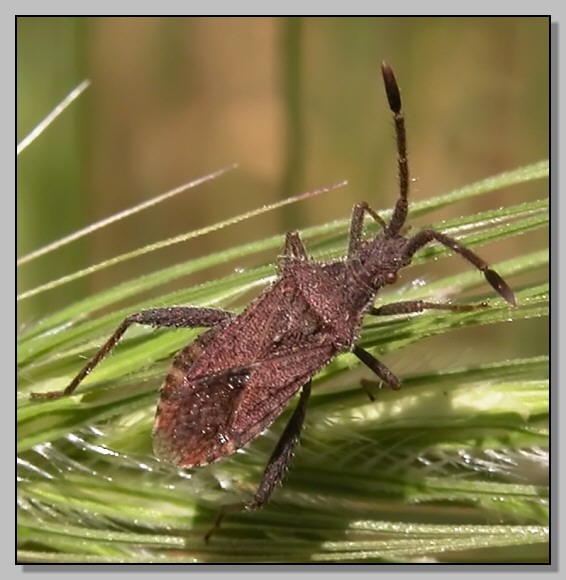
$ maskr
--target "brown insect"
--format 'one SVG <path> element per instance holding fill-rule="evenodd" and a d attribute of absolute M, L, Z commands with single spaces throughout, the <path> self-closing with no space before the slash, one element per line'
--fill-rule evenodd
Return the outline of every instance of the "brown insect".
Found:
<path fill-rule="evenodd" d="M 409 264 L 417 251 L 432 242 L 438 242 L 460 255 L 483 273 L 486 280 L 504 300 L 515 306 L 515 297 L 507 283 L 480 257 L 453 238 L 431 229 L 425 229 L 410 237 L 401 234 L 408 212 L 409 173 L 406 150 L 406 134 L 399 89 L 391 68 L 384 62 L 381 68 L 389 106 L 393 114 L 398 155 L 399 195 L 391 219 L 387 223 L 365 202 L 355 205 L 352 213 L 347 255 L 345 259 L 327 262 L 310 261 L 298 232 L 287 233 L 283 253 L 278 262 L 278 278 L 240 314 L 209 308 L 178 307 L 149 309 L 128 316 L 104 345 L 63 391 L 32 394 L 33 399 L 51 399 L 72 394 L 81 382 L 114 347 L 131 324 L 135 323 L 159 327 L 205 327 L 209 329 L 177 354 L 161 388 L 153 432 L 155 455 L 181 468 L 190 468 L 208 464 L 233 453 L 254 439 L 282 413 L 293 396 L 301 389 L 299 401 L 269 461 L 254 497 L 249 502 L 224 507 L 206 538 L 218 527 L 225 511 L 235 509 L 255 510 L 266 504 L 276 486 L 280 483 L 298 442 L 311 389 L 311 378 L 341 352 L 351 351 L 383 381 L 396 390 L 401 382 L 383 363 L 355 343 L 365 315 L 379 316 L 421 312 L 428 309 L 467 311 L 484 307 L 488 304 L 462 305 L 430 303 L 420 300 L 391 303 L 377 308 L 373 306 L 376 294 L 382 287 L 396 282 L 399 271 Z M 363 240 L 363 223 L 367 214 L 382 227 L 373 240 Z"/>

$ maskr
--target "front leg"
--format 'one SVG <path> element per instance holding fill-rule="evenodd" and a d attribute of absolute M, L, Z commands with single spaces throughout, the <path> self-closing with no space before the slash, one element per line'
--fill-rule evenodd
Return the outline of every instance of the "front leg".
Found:
<path fill-rule="evenodd" d="M 309 259 L 306 248 L 302 239 L 297 231 L 293 231 L 286 234 L 285 242 L 282 255 L 278 258 L 277 269 L 280 277 L 285 277 L 287 267 L 291 266 L 294 262 L 298 261 L 307 262 Z"/>
<path fill-rule="evenodd" d="M 348 250 L 347 255 L 349 259 L 361 246 L 363 234 L 363 226 L 365 214 L 368 214 L 386 230 L 387 225 L 386 222 L 378 215 L 376 211 L 371 208 L 367 202 L 362 202 L 355 205 L 352 212 L 350 227 Z"/>
<path fill-rule="evenodd" d="M 65 389 L 58 391 L 53 391 L 42 393 L 31 393 L 31 400 L 46 400 L 55 399 L 72 394 L 83 380 L 94 368 L 114 348 L 131 324 L 135 323 L 157 327 L 189 328 L 198 327 L 212 327 L 232 319 L 235 315 L 228 311 L 210 308 L 184 307 L 170 307 L 144 310 L 126 317 L 107 341 L 87 363 Z"/>
<path fill-rule="evenodd" d="M 419 232 L 409 240 L 405 250 L 406 257 L 410 258 L 419 250 L 431 242 L 436 241 L 460 255 L 483 273 L 485 279 L 499 295 L 511 305 L 516 306 L 516 299 L 512 290 L 501 276 L 491 268 L 482 258 L 453 238 L 437 231 L 427 229 Z"/>
<path fill-rule="evenodd" d="M 285 244 L 283 253 L 283 257 L 297 258 L 303 260 L 308 260 L 308 256 L 305 245 L 300 236 L 298 232 L 294 231 L 286 234 Z"/>

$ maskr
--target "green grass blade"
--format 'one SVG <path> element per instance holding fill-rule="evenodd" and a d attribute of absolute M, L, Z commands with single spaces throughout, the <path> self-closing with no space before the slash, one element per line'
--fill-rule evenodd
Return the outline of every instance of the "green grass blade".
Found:
<path fill-rule="evenodd" d="M 37 325 L 23 329 L 18 338 L 18 559 L 22 562 L 406 562 L 422 560 L 445 562 L 535 562 L 548 560 L 548 357 L 537 349 L 537 340 L 520 340 L 535 322 L 548 323 L 548 249 L 538 246 L 520 256 L 510 252 L 494 265 L 516 291 L 519 306 L 512 308 L 496 296 L 480 274 L 462 263 L 422 284 L 392 287 L 378 296 L 378 304 L 410 299 L 489 303 L 489 308 L 463 313 L 426 312 L 421 315 L 366 319 L 359 343 L 385 361 L 402 378 L 403 388 L 396 392 L 368 385 L 376 401 L 370 401 L 359 380 L 372 377 L 351 354 L 341 355 L 316 376 L 302 442 L 284 483 L 266 508 L 256 513 L 231 513 L 208 545 L 202 541 L 221 504 L 250 498 L 291 409 L 243 451 L 210 466 L 183 472 L 157 462 L 151 451 L 151 428 L 158 388 L 175 352 L 198 334 L 198 330 L 130 329 L 114 353 L 96 368 L 73 397 L 44 403 L 29 402 L 29 393 L 63 388 L 127 314 L 148 306 L 181 304 L 210 305 L 241 309 L 251 289 L 257 292 L 274 277 L 274 260 L 283 243 L 281 235 L 152 272 L 46 315 Z M 542 198 L 432 225 L 475 249 L 492 242 L 506 243 L 548 227 L 548 199 Z M 547 176 L 548 165 L 540 162 L 412 207 L 413 217 L 488 191 Z M 304 237 L 313 256 L 322 259 L 345 255 L 348 219 L 304 230 Z M 172 293 L 163 290 L 172 280 L 242 257 L 257 256 L 258 267 Z M 419 277 L 423 264 L 442 266 L 447 250 L 431 246 L 417 255 L 415 264 L 402 273 L 404 282 Z M 499 353 L 497 336 L 510 327 L 523 347 L 512 356 Z M 435 366 L 436 351 L 426 345 L 443 339 L 442 354 L 455 364 Z M 488 335 L 494 337 L 487 361 L 476 357 Z M 480 342 L 470 343 L 462 336 L 466 333 L 482 332 Z M 259 256 L 267 251 L 275 258 L 262 264 Z"/>

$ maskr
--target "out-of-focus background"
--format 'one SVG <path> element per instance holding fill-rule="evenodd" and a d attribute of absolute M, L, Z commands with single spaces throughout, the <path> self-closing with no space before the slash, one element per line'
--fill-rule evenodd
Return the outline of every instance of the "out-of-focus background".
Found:
<path fill-rule="evenodd" d="M 294 194 L 345 179 L 349 186 L 178 246 L 127 263 L 24 302 L 20 308 L 20 324 L 31 322 L 70 301 L 155 268 L 156 259 L 163 265 L 256 239 L 347 216 L 356 201 L 367 200 L 377 209 L 391 207 L 397 192 L 394 135 L 379 72 L 382 59 L 392 64 L 400 84 L 407 121 L 413 199 L 418 200 L 548 157 L 549 121 L 549 20 L 545 18 L 443 18 L 439 17 L 287 18 L 26 18 L 17 19 L 17 138 L 20 142 L 52 108 L 85 78 L 92 86 L 18 158 L 18 253 L 19 257 L 81 227 L 150 198 L 184 182 L 236 162 L 239 169 L 19 269 L 19 292 L 146 244 L 194 229 Z M 537 182 L 492 194 L 456 211 L 463 213 L 540 197 L 542 184 Z M 493 262 L 547 243 L 545 231 L 481 250 Z M 546 327 L 535 321 L 544 351 Z M 203 274 L 206 278 L 229 273 L 221 269 Z"/>

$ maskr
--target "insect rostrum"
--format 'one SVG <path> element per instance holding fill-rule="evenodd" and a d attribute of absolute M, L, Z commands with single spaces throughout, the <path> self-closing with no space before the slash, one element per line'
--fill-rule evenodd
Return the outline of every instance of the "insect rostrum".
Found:
<path fill-rule="evenodd" d="M 298 442 L 310 394 L 312 377 L 340 353 L 351 351 L 385 383 L 397 390 L 401 381 L 382 363 L 355 343 L 365 315 L 378 316 L 420 312 L 429 309 L 465 311 L 486 307 L 486 303 L 469 305 L 438 304 L 419 300 L 392 303 L 376 308 L 373 304 L 377 291 L 396 281 L 398 272 L 409 264 L 417 251 L 432 242 L 442 244 L 461 256 L 482 272 L 486 280 L 504 300 L 515 306 L 515 297 L 509 286 L 483 259 L 451 237 L 431 229 L 422 230 L 409 238 L 401 233 L 407 219 L 409 179 L 405 125 L 398 85 L 390 67 L 383 63 L 381 68 L 388 102 L 394 118 L 399 180 L 399 195 L 390 220 L 386 222 L 365 201 L 355 205 L 352 213 L 346 259 L 328 262 L 311 261 L 298 232 L 287 233 L 282 256 L 278 260 L 278 278 L 240 314 L 211 308 L 179 307 L 149 309 L 128 316 L 109 339 L 63 391 L 32 394 L 32 399 L 52 399 L 71 394 L 100 361 L 111 351 L 132 323 L 162 327 L 204 327 L 209 329 L 177 354 L 161 388 L 153 430 L 154 450 L 158 457 L 184 469 L 204 465 L 231 454 L 251 441 L 280 415 L 297 392 L 301 390 L 299 401 L 270 459 L 254 497 L 248 503 L 224 507 L 216 522 L 214 530 L 227 509 L 256 509 L 263 506 L 281 481 Z M 373 239 L 363 240 L 363 225 L 367 214 L 382 227 Z"/>

